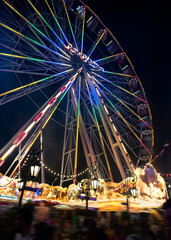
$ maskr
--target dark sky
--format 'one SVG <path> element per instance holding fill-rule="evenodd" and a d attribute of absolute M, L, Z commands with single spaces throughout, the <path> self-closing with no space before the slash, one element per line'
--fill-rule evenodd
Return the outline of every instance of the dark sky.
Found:
<path fill-rule="evenodd" d="M 102 1 L 95 1 L 86 0 L 85 3 L 100 17 L 102 21 L 111 31 L 117 39 L 124 50 L 127 54 L 133 64 L 136 71 L 142 83 L 151 109 L 152 115 L 155 140 L 154 155 L 158 154 L 162 149 L 164 144 L 171 141 L 171 79 L 170 75 L 171 59 L 171 30 L 170 26 L 171 22 L 170 13 L 169 9 L 170 9 L 169 3 L 164 1 L 112 1 L 108 0 Z M 159 172 L 164 172 L 171 171 L 171 149 L 167 149 L 162 157 L 154 164 Z"/>
<path fill-rule="evenodd" d="M 171 87 L 170 70 L 171 62 L 170 58 L 171 54 L 171 43 L 170 16 L 170 6 L 167 0 L 167 4 L 162 1 L 158 1 L 153 4 L 150 1 L 150 5 L 144 1 L 121 1 L 107 0 L 103 1 L 95 0 L 85 0 L 84 2 L 99 16 L 102 21 L 111 31 L 117 39 L 124 50 L 130 59 L 143 85 L 152 113 L 154 133 L 155 135 L 155 140 L 154 155 L 158 154 L 162 149 L 164 144 L 171 141 L 171 93 L 170 91 Z M 159 172 L 171 172 L 171 166 L 170 162 L 171 156 L 171 149 L 165 152 L 165 155 L 154 164 L 158 171 Z M 0 107 L 0 114 L 5 113 L 9 119 L 10 114 L 6 106 Z M 24 103 L 20 111 L 23 122 L 29 118 L 22 113 L 22 109 L 28 104 Z M 17 131 L 11 130 L 10 125 L 4 127 L 6 131 L 11 131 L 11 136 Z M 1 147 L 5 144 L 5 140 L 1 138 L 0 143 Z M 5 124 L 5 118 L 2 122 Z M 3 126 L 1 126 L 1 130 L 3 130 Z M 35 112 L 36 108 L 33 109 Z"/>

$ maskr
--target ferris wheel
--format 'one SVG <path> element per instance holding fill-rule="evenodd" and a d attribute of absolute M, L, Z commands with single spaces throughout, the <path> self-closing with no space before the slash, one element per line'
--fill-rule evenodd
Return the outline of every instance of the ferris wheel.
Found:
<path fill-rule="evenodd" d="M 52 119 L 56 122 L 59 132 L 56 136 L 59 148 L 55 151 L 61 152 L 61 157 L 57 160 L 61 163 L 60 180 L 61 184 L 65 181 L 73 180 L 75 184 L 80 170 L 85 165 L 92 176 L 95 172 L 98 177 L 115 181 L 113 169 L 117 169 L 123 179 L 125 178 L 125 165 L 132 171 L 142 162 L 151 160 L 154 142 L 151 112 L 141 83 L 130 60 L 112 33 L 89 7 L 80 0 L 48 0 L 36 1 L 26 0 L 22 1 L 2 0 L 1 5 L 0 30 L 1 37 L 0 44 L 0 70 L 2 78 L 8 74 L 6 79 L 0 80 L 8 82 L 7 87 L 0 95 L 0 105 L 7 106 L 13 102 L 17 112 L 19 104 L 27 104 L 22 113 L 29 118 L 21 128 L 16 125 L 16 133 L 0 151 L 1 166 L 12 157 L 13 159 L 7 172 L 12 178 L 32 147 Z M 33 115 L 29 116 L 28 110 L 32 104 Z M 36 112 L 35 104 L 39 108 Z M 39 103 L 37 105 L 34 97 Z M 15 117 L 10 120 L 15 121 Z"/>

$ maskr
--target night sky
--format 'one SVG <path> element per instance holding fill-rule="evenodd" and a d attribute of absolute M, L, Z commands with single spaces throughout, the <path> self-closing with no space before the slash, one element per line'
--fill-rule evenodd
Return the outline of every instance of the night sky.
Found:
<path fill-rule="evenodd" d="M 142 83 L 152 112 L 153 124 L 155 139 L 154 156 L 161 151 L 165 143 L 171 142 L 171 80 L 170 75 L 171 57 L 171 43 L 170 16 L 170 6 L 167 0 L 167 4 L 162 1 L 151 4 L 146 3 L 143 1 L 115 1 L 107 0 L 103 1 L 93 0 L 95 1 L 85 0 L 84 2 L 99 16 L 102 21 L 111 31 L 119 42 L 124 51 L 126 52 L 132 63 Z M 19 129 L 17 123 L 12 125 L 7 119 L 12 120 L 10 116 L 13 106 L 13 102 L 0 107 L 0 115 L 2 116 L 0 120 L 1 124 L 0 130 L 2 134 L 0 141 L 0 149 L 9 140 L 8 136 L 12 136 L 16 133 L 15 126 Z M 171 146 L 160 159 L 154 163 L 154 165 L 158 172 L 171 172 L 171 166 L 170 162 L 171 156 Z M 28 119 L 23 110 L 27 104 L 25 101 L 20 108 L 21 123 Z M 31 118 L 32 113 L 37 110 L 35 106 L 33 106 L 31 111 L 28 113 Z M 4 77 L 8 76 L 1 73 L 1 81 L 5 81 Z M 52 127 L 50 131 L 54 131 Z M 6 134 L 3 133 L 5 129 Z"/>
<path fill-rule="evenodd" d="M 130 59 L 142 83 L 151 109 L 155 139 L 154 156 L 162 150 L 165 143 L 171 142 L 171 79 L 170 75 L 171 57 L 171 33 L 170 22 L 171 24 L 169 3 L 164 1 L 150 1 L 150 5 L 148 1 L 112 1 L 108 0 L 98 2 L 100 1 L 85 1 L 89 7 L 93 9 L 103 22 L 111 31 L 117 39 L 124 50 Z M 154 165 L 159 172 L 171 172 L 171 146 L 165 153 Z"/>

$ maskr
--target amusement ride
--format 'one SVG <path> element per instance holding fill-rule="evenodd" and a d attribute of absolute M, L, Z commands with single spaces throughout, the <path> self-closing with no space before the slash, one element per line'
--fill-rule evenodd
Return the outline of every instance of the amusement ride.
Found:
<path fill-rule="evenodd" d="M 0 44 L 0 69 L 1 75 L 11 77 L 1 81 L 10 82 L 7 89 L 0 93 L 0 108 L 4 108 L 13 103 L 24 104 L 23 114 L 27 115 L 27 103 L 29 111 L 33 113 L 19 129 L 16 122 L 16 133 L 3 147 L 0 151 L 0 164 L 4 171 L 4 176 L 15 180 L 19 178 L 22 170 L 29 159 L 30 153 L 35 144 L 40 143 L 41 150 L 38 159 L 41 165 L 41 183 L 45 185 L 45 171 L 47 170 L 55 176 L 60 178 L 60 189 L 67 183 L 77 188 L 78 182 L 89 185 L 89 178 L 86 183 L 82 179 L 88 172 L 90 180 L 96 179 L 109 190 L 122 195 L 127 190 L 129 181 L 129 188 L 138 187 L 138 196 L 146 196 L 151 197 L 151 189 L 156 190 L 154 196 L 163 200 L 167 195 L 163 179 L 156 171 L 152 165 L 154 138 L 151 111 L 141 82 L 130 60 L 115 37 L 96 14 L 84 3 L 80 0 L 47 0 L 37 1 L 26 0 L 22 1 L 4 0 L 1 3 L 0 30 L 1 37 Z M 56 135 L 58 158 L 53 160 L 59 166 L 54 169 L 49 168 L 48 163 L 44 158 L 43 148 L 47 148 L 43 135 L 50 122 L 55 122 L 58 134 Z M 126 173 L 128 169 L 132 176 L 127 177 Z M 69 199 L 74 199 L 74 195 L 70 192 Z M 121 180 L 119 184 L 117 175 Z M 105 196 L 111 196 L 108 192 Z"/>

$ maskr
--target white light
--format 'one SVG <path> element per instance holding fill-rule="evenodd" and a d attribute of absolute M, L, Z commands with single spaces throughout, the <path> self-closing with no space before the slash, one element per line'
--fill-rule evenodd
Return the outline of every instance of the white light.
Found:
<path fill-rule="evenodd" d="M 97 190 L 98 189 L 99 181 L 96 179 L 94 179 L 91 181 L 93 190 Z"/>
<path fill-rule="evenodd" d="M 34 166 L 31 166 L 31 176 L 36 177 L 37 177 L 40 169 L 40 167 L 36 165 L 32 165 Z"/>
<path fill-rule="evenodd" d="M 25 131 L 27 133 L 30 131 L 35 124 L 35 122 L 32 122 Z M 28 156 L 29 156 L 29 155 L 28 154 Z"/>
<path fill-rule="evenodd" d="M 24 182 L 20 181 L 17 183 L 17 185 L 19 190 L 21 190 L 23 187 Z"/>
<path fill-rule="evenodd" d="M 136 198 L 138 193 L 138 189 L 134 188 L 132 188 L 131 191 L 131 195 L 135 198 Z"/>

